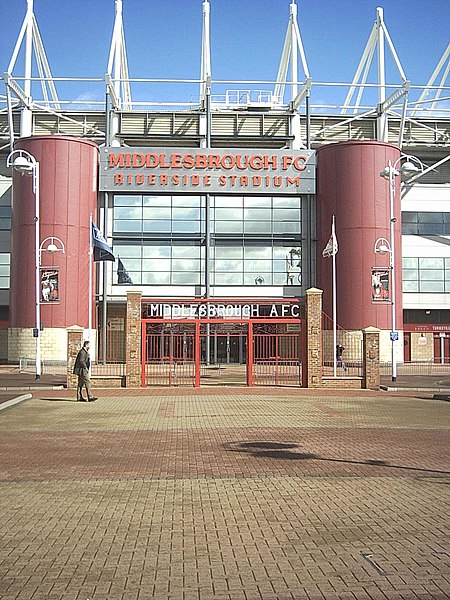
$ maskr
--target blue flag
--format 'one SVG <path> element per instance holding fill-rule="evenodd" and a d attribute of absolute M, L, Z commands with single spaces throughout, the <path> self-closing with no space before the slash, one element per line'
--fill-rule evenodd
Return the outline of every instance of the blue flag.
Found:
<path fill-rule="evenodd" d="M 112 248 L 107 244 L 106 240 L 96 225 L 92 221 L 92 242 L 94 250 L 94 261 L 98 262 L 101 261 L 110 261 L 115 262 L 115 257 L 114 257 Z"/>

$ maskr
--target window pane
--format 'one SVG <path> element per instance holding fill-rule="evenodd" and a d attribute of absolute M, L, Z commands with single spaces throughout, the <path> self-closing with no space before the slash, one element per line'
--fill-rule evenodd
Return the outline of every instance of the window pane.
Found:
<path fill-rule="evenodd" d="M 234 258 L 239 259 L 243 257 L 243 253 L 244 249 L 241 247 L 222 247 L 216 246 L 214 249 L 216 259 L 226 259 L 224 258 L 230 259 Z"/>
<path fill-rule="evenodd" d="M 144 246 L 142 249 L 143 257 L 148 258 L 170 257 L 171 250 L 169 246 Z"/>
<path fill-rule="evenodd" d="M 114 219 L 142 219 L 142 211 L 141 207 L 114 207 Z"/>
<path fill-rule="evenodd" d="M 247 220 L 265 220 L 270 221 L 272 217 L 271 216 L 271 210 L 265 209 L 244 209 L 244 218 Z"/>
<path fill-rule="evenodd" d="M 172 269 L 175 271 L 200 271 L 201 265 L 200 260 L 196 259 L 182 258 L 184 259 L 176 259 L 172 261 Z"/>
<path fill-rule="evenodd" d="M 243 285 L 243 277 L 242 273 L 215 273 L 215 285 Z"/>
<path fill-rule="evenodd" d="M 200 208 L 174 208 L 172 211 L 172 218 L 180 220 L 180 219 L 185 220 L 200 220 Z"/>
<path fill-rule="evenodd" d="M 238 208 L 242 208 L 243 204 L 243 198 L 234 196 L 225 196 L 221 197 L 214 197 L 213 204 L 216 208 L 221 207 L 227 207 L 231 208 L 233 207 Z"/>
<path fill-rule="evenodd" d="M 201 200 L 199 196 L 181 196 L 183 197 L 174 196 L 172 200 L 172 205 L 175 207 L 199 207 L 201 204 Z"/>
<path fill-rule="evenodd" d="M 160 272 L 156 273 L 152 272 L 143 272 L 142 275 L 142 284 L 164 285 L 168 285 L 170 282 L 170 273 L 164 273 Z"/>
<path fill-rule="evenodd" d="M 417 235 L 418 233 L 418 225 L 413 223 L 402 223 L 402 234 L 407 235 Z"/>
<path fill-rule="evenodd" d="M 300 197 L 273 197 L 273 208 L 300 208 Z"/>
<path fill-rule="evenodd" d="M 416 281 L 403 281 L 403 292 L 407 293 L 408 292 L 418 292 L 418 282 Z"/>
<path fill-rule="evenodd" d="M 444 267 L 444 263 L 443 258 L 419 258 L 419 268 L 422 269 L 443 269 Z"/>
<path fill-rule="evenodd" d="M 114 232 L 129 232 L 133 233 L 137 232 L 141 232 L 142 222 L 139 220 L 132 221 L 128 220 L 124 221 L 120 220 L 116 220 L 114 223 Z"/>
<path fill-rule="evenodd" d="M 421 223 L 442 223 L 443 221 L 443 217 L 441 212 L 419 212 L 418 215 L 418 222 Z"/>
<path fill-rule="evenodd" d="M 271 206 L 271 198 L 269 197 L 245 197 L 244 200 L 244 204 L 245 208 L 259 207 L 262 208 L 270 208 Z"/>
<path fill-rule="evenodd" d="M 273 276 L 273 284 L 276 285 L 287 285 L 287 278 L 286 274 L 280 273 L 274 273 Z M 294 285 L 298 285 L 299 284 L 294 281 Z"/>
<path fill-rule="evenodd" d="M 172 202 L 172 196 L 143 196 L 143 202 L 144 206 L 153 206 L 166 207 L 170 207 Z"/>
<path fill-rule="evenodd" d="M 435 293 L 444 292 L 444 282 L 442 281 L 421 281 L 420 284 L 420 292 L 433 292 Z"/>
<path fill-rule="evenodd" d="M 215 223 L 215 229 L 216 233 L 243 233 L 243 221 L 220 221 Z"/>
<path fill-rule="evenodd" d="M 277 221 L 279 222 L 274 222 L 273 227 L 274 225 L 273 231 L 280 234 L 285 233 L 290 233 L 301 234 L 301 225 L 299 221 L 291 222 L 281 222 Z"/>
<path fill-rule="evenodd" d="M 215 208 L 215 217 L 216 221 L 225 220 L 243 220 L 243 209 L 236 207 L 234 208 Z"/>
<path fill-rule="evenodd" d="M 8 265 L 0 265 L 0 277 L 8 277 L 10 274 L 10 266 Z"/>
<path fill-rule="evenodd" d="M 243 261 L 239 260 L 216 260 L 214 264 L 215 264 L 215 270 L 218 272 L 243 272 Z"/>
<path fill-rule="evenodd" d="M 402 222 L 405 223 L 417 223 L 418 219 L 418 217 L 417 212 L 402 212 L 401 214 Z"/>
<path fill-rule="evenodd" d="M 272 273 L 260 273 L 256 274 L 252 273 L 246 273 L 244 276 L 244 285 L 272 285 Z"/>
<path fill-rule="evenodd" d="M 143 219 L 171 219 L 171 210 L 169 207 L 165 208 L 157 207 L 153 207 L 149 208 L 143 208 Z"/>
<path fill-rule="evenodd" d="M 441 235 L 443 231 L 443 227 L 441 223 L 435 223 L 427 224 L 419 223 L 418 228 L 418 234 L 421 235 Z"/>
<path fill-rule="evenodd" d="M 272 251 L 270 247 L 263 247 L 259 246 L 257 247 L 247 246 L 244 250 L 244 257 L 247 259 L 271 259 L 272 255 Z"/>
<path fill-rule="evenodd" d="M 444 271 L 442 270 L 420 270 L 419 273 L 419 278 L 421 281 L 424 280 L 431 280 L 440 281 L 444 279 Z"/>
<path fill-rule="evenodd" d="M 145 272 L 170 271 L 171 265 L 170 259 L 144 259 L 142 262 L 142 270 Z"/>
<path fill-rule="evenodd" d="M 273 210 L 274 216 L 274 220 L 281 221 L 300 221 L 300 211 L 297 209 L 283 209 L 285 210 L 278 209 Z"/>
<path fill-rule="evenodd" d="M 403 269 L 402 272 L 402 277 L 403 281 L 408 281 L 417 280 L 418 278 L 418 270 L 412 269 Z"/>
<path fill-rule="evenodd" d="M 418 267 L 418 258 L 406 257 L 402 260 L 403 269 L 404 268 L 413 268 L 417 269 Z"/>
<path fill-rule="evenodd" d="M 200 221 L 172 221 L 172 231 L 175 233 L 200 233 Z"/>
<path fill-rule="evenodd" d="M 245 272 L 249 272 L 253 273 L 258 272 L 259 274 L 264 273 L 271 272 L 272 262 L 267 260 L 254 260 L 250 261 L 245 261 L 244 268 Z"/>
<path fill-rule="evenodd" d="M 164 232 L 166 233 L 171 231 L 171 221 L 167 220 L 159 220 L 155 221 L 147 220 L 143 222 L 144 231 L 147 232 L 151 231 L 154 232 Z"/>
<path fill-rule="evenodd" d="M 138 195 L 135 196 L 131 195 L 123 196 L 119 195 L 114 195 L 114 206 L 142 206 L 142 196 Z"/>
<path fill-rule="evenodd" d="M 244 231 L 247 233 L 266 234 L 270 234 L 272 225 L 271 221 L 249 221 L 245 220 L 244 223 Z"/>
<path fill-rule="evenodd" d="M 0 253 L 0 264 L 10 264 L 10 254 L 8 253 Z M 449 263 L 449 268 L 450 266 L 450 261 Z"/>
<path fill-rule="evenodd" d="M 200 273 L 196 272 L 184 271 L 186 272 L 172 272 L 172 284 L 181 285 L 200 285 Z"/>
<path fill-rule="evenodd" d="M 201 248 L 198 246 L 172 246 L 172 254 L 174 258 L 200 258 L 200 252 Z"/>

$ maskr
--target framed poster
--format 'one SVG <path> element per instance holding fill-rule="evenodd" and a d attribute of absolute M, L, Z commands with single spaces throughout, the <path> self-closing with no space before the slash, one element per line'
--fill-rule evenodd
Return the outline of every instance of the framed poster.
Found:
<path fill-rule="evenodd" d="M 58 268 L 41 268 L 40 272 L 41 292 L 41 303 L 44 304 L 60 301 L 59 286 L 59 273 Z"/>
<path fill-rule="evenodd" d="M 390 269 L 386 269 L 372 268 L 371 275 L 372 302 L 391 302 L 390 293 Z"/>

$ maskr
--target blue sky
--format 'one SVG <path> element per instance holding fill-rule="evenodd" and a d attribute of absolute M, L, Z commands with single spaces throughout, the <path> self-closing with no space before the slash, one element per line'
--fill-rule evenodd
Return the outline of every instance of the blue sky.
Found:
<path fill-rule="evenodd" d="M 298 0 L 298 21 L 308 64 L 314 82 L 351 82 L 376 17 L 376 6 L 383 6 L 386 24 L 407 76 L 415 84 L 426 84 L 449 41 L 450 23 L 450 0 Z M 173 78 L 198 78 L 200 71 L 202 9 L 201 0 L 122 0 L 130 77 Z M 289 0 L 211 0 L 212 79 L 247 80 L 275 80 L 289 18 Z M 35 13 L 53 76 L 103 77 L 106 69 L 114 19 L 114 0 L 34 0 Z M 3 73 L 7 69 L 26 10 L 26 0 L 0 0 L 0 68 Z M 146 84 L 132 87 L 133 99 L 182 99 L 198 92 L 198 86 Z M 103 100 L 105 90 L 101 84 L 57 84 L 59 96 Z M 330 102 L 335 95 L 345 97 L 345 91 L 319 88 L 314 91 L 313 102 Z M 398 83 L 400 79 L 387 55 L 388 83 Z M 14 72 L 17 76 L 23 75 L 20 61 Z M 375 70 L 370 79 L 375 82 Z M 254 89 L 265 87 L 253 85 Z"/>

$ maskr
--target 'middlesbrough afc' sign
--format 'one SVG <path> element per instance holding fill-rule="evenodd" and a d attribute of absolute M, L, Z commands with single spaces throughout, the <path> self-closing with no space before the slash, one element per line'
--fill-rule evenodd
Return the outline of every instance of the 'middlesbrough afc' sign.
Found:
<path fill-rule="evenodd" d="M 119 192 L 135 192 L 202 193 L 275 194 L 315 194 L 315 151 L 298 150 L 236 149 L 219 150 L 215 149 L 168 148 L 128 148 L 107 147 L 101 149 L 100 190 Z"/>

